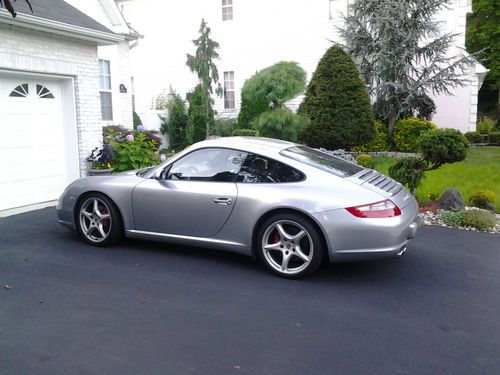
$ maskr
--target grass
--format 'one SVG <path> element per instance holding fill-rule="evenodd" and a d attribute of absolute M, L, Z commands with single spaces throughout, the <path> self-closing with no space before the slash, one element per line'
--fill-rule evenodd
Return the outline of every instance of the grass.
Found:
<path fill-rule="evenodd" d="M 422 202 L 426 202 L 430 200 L 438 199 L 443 192 L 450 188 L 457 188 L 464 198 L 466 205 L 471 194 L 481 189 L 486 189 L 495 192 L 497 199 L 496 205 L 497 211 L 500 211 L 500 147 L 481 147 L 479 148 L 469 148 L 467 158 L 461 162 L 445 165 L 438 169 L 430 172 L 425 172 L 425 177 L 417 190 L 417 199 Z M 388 168 L 398 159 L 386 157 L 374 157 L 375 170 L 388 175 Z"/>

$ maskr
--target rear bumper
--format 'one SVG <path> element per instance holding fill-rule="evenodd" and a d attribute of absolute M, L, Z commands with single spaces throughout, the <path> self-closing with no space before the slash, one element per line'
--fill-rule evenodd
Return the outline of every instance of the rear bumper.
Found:
<path fill-rule="evenodd" d="M 313 216 L 321 226 L 326 238 L 331 262 L 357 261 L 379 259 L 401 256 L 405 252 L 408 241 L 412 239 L 421 225 L 421 219 L 418 215 L 418 205 L 413 201 L 404 208 L 400 216 L 389 218 L 376 218 L 372 219 L 362 218 L 357 218 L 344 209 L 318 213 Z"/>

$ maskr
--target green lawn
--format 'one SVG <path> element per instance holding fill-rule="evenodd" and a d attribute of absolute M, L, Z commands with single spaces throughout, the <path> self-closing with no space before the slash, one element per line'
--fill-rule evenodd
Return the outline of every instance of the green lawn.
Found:
<path fill-rule="evenodd" d="M 417 200 L 424 202 L 428 201 L 433 195 L 439 197 L 446 189 L 453 188 L 457 188 L 463 196 L 466 203 L 468 203 L 469 196 L 476 191 L 482 189 L 486 189 L 494 191 L 497 197 L 496 207 L 498 212 L 500 209 L 500 147 L 482 147 L 480 148 L 470 148 L 466 159 L 460 163 L 448 164 L 443 166 L 437 170 L 426 172 L 423 181 L 417 191 Z M 388 169 L 390 165 L 394 163 L 396 159 L 385 157 L 374 157 L 375 169 L 385 174 L 388 174 Z"/>

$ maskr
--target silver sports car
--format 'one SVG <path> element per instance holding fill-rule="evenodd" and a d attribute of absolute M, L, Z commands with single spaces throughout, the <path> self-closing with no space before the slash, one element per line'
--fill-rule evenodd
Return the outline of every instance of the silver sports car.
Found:
<path fill-rule="evenodd" d="M 208 140 L 194 144 L 157 167 L 117 175 L 81 178 L 68 186 L 59 199 L 57 209 L 59 222 L 67 227 L 78 231 L 82 239 L 91 245 L 104 246 L 126 237 L 156 240 L 233 251 L 257 257 L 271 271 L 283 277 L 296 278 L 309 274 L 317 269 L 323 261 L 337 262 L 401 256 L 420 225 L 416 200 L 399 183 L 377 172 L 302 145 L 273 139 L 246 137 L 228 137 Z"/>

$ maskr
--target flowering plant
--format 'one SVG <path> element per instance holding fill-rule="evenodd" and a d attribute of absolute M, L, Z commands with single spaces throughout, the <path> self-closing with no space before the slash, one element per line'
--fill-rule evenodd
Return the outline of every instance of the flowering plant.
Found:
<path fill-rule="evenodd" d="M 101 170 L 104 169 L 110 169 L 114 166 L 112 165 L 113 159 L 113 149 L 110 144 L 105 144 L 100 150 L 98 146 L 92 150 L 90 155 L 86 159 L 86 161 L 91 164 L 91 169 Z"/>

